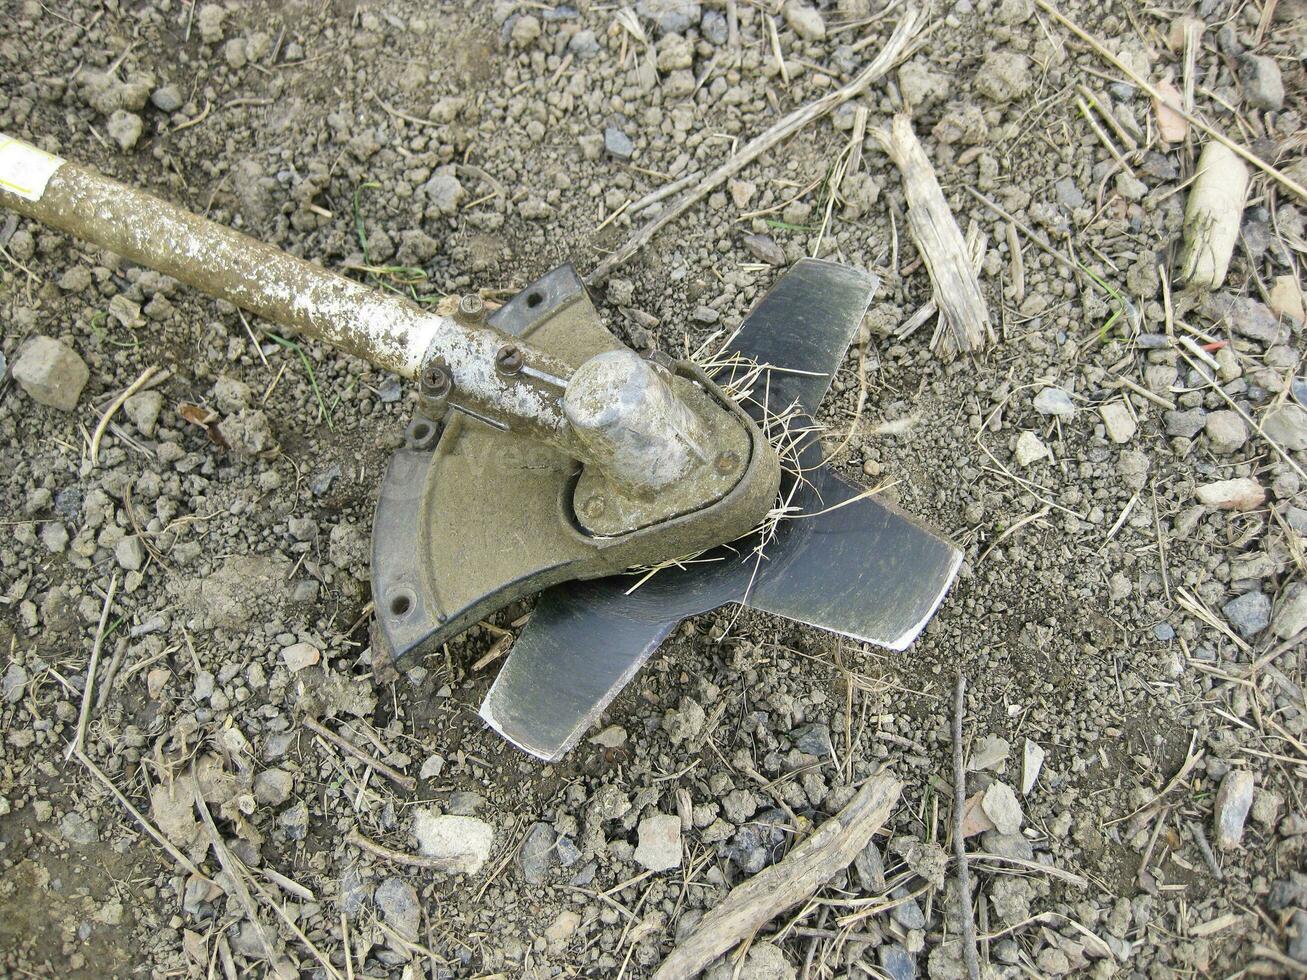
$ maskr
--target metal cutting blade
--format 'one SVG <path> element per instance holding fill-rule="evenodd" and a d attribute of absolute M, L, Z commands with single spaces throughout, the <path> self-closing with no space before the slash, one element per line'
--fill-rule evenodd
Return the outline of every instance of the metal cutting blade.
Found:
<path fill-rule="evenodd" d="M 560 585 L 543 593 L 482 706 L 482 719 L 519 747 L 541 759 L 556 760 L 571 747 L 681 621 L 732 601 L 899 651 L 912 642 L 943 599 L 956 574 L 962 555 L 953 545 L 888 504 L 848 484 L 821 463 L 821 450 L 814 438 L 798 456 L 805 473 L 788 500 L 803 515 L 781 521 L 763 548 L 757 534 L 710 552 L 681 567 L 664 568 L 644 582 L 630 575 Z M 796 263 L 748 316 L 729 345 L 743 360 L 724 368 L 719 380 L 726 382 L 750 362 L 766 367 L 765 400 L 773 412 L 795 402 L 804 415 L 812 415 L 828 389 L 875 291 L 875 277 L 829 262 L 806 260 Z"/>

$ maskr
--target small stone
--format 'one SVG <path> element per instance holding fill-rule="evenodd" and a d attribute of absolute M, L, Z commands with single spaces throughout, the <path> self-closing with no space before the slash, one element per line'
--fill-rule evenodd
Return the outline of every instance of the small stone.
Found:
<path fill-rule="evenodd" d="M 147 694 L 151 700 L 158 701 L 171 676 L 171 672 L 166 668 L 153 668 L 146 675 Z"/>
<path fill-rule="evenodd" d="M 1245 477 L 1206 484 L 1197 488 L 1196 495 L 1199 501 L 1208 506 L 1224 510 L 1246 511 L 1255 509 L 1263 505 L 1266 499 L 1266 492 L 1259 482 L 1252 478 Z"/>
<path fill-rule="evenodd" d="M 143 542 L 137 535 L 130 535 L 121 539 L 114 548 L 115 558 L 120 567 L 128 571 L 138 571 L 144 564 L 146 557 L 146 553 Z"/>
<path fill-rule="evenodd" d="M 1010 745 L 1008 741 L 992 734 L 988 734 L 974 748 L 970 759 L 967 764 L 967 770 L 974 772 L 989 770 L 1002 773 L 1010 753 Z"/>
<path fill-rule="evenodd" d="M 890 891 L 890 899 L 901 901 L 890 910 L 891 916 L 897 923 L 907 929 L 924 929 L 927 923 L 926 917 L 906 886 L 902 885 Z"/>
<path fill-rule="evenodd" d="M 387 925 L 406 941 L 417 942 L 420 919 L 420 907 L 417 893 L 412 885 L 395 876 L 384 880 L 376 889 L 374 897 Z"/>
<path fill-rule="evenodd" d="M 1304 295 L 1295 277 L 1291 275 L 1283 275 L 1274 278 L 1268 294 L 1268 306 L 1276 316 L 1287 318 L 1302 323 L 1307 317 L 1304 311 Z"/>
<path fill-rule="evenodd" d="M 11 661 L 0 684 L 0 695 L 6 704 L 16 704 L 22 700 L 29 677 L 28 673 L 23 666 Z"/>
<path fill-rule="evenodd" d="M 555 832 L 548 823 L 538 822 L 531 826 L 523 843 L 517 858 L 523 879 L 529 884 L 540 884 L 546 879 L 554 854 Z"/>
<path fill-rule="evenodd" d="M 634 860 L 646 869 L 657 872 L 680 867 L 682 858 L 681 821 L 676 815 L 658 813 L 641 819 L 638 831 L 639 841 L 634 853 Z"/>
<path fill-rule="evenodd" d="M 985 792 L 982 802 L 984 812 L 994 824 L 997 831 L 1005 835 L 1018 833 L 1023 819 L 1022 810 L 1012 789 L 1001 781 L 995 781 Z"/>
<path fill-rule="evenodd" d="M 1019 53 L 1003 51 L 991 53 L 985 60 L 974 79 L 974 87 L 979 94 L 996 103 L 1005 103 L 1024 96 L 1031 87 L 1029 57 Z"/>
<path fill-rule="evenodd" d="M 1040 460 L 1051 456 L 1050 451 L 1034 432 L 1027 430 L 1020 433 L 1017 439 L 1015 450 L 1015 458 L 1019 465 L 1027 467 Z"/>
<path fill-rule="evenodd" d="M 284 648 L 281 654 L 283 661 L 292 672 L 296 672 L 319 663 L 321 657 L 320 652 L 315 646 L 306 642 L 300 642 Z"/>
<path fill-rule="evenodd" d="M 628 735 L 625 729 L 618 725 L 611 725 L 588 739 L 591 744 L 595 744 L 605 748 L 620 748 L 626 744 Z"/>
<path fill-rule="evenodd" d="M 414 816 L 412 832 L 420 853 L 439 862 L 442 869 L 451 873 L 476 874 L 489 857 L 494 837 L 494 827 L 479 818 L 459 815 L 439 815 L 430 810 L 418 809 Z"/>
<path fill-rule="evenodd" d="M 277 820 L 289 841 L 302 841 L 307 837 L 309 818 L 307 804 L 301 799 L 283 812 Z"/>
<path fill-rule="evenodd" d="M 602 50 L 594 31 L 589 29 L 579 31 L 571 37 L 568 43 L 568 50 L 578 58 L 582 60 L 588 60 L 597 56 Z"/>
<path fill-rule="evenodd" d="M 1167 411 L 1164 416 L 1165 429 L 1168 436 L 1192 439 L 1205 427 L 1205 412 L 1200 408 L 1183 411 Z"/>
<path fill-rule="evenodd" d="M 1029 796 L 1036 783 L 1046 755 L 1045 751 L 1036 743 L 1027 738 L 1024 741 L 1022 775 L 1022 796 Z"/>
<path fill-rule="evenodd" d="M 1280 596 L 1279 607 L 1273 620 L 1272 631 L 1277 638 L 1287 640 L 1307 628 L 1307 582 L 1295 582 L 1287 587 Z"/>
<path fill-rule="evenodd" d="M 1226 321 L 1234 332 L 1266 344 L 1274 343 L 1280 336 L 1281 328 L 1277 318 L 1268 307 L 1258 301 L 1246 296 L 1232 296 L 1223 292 L 1209 296 L 1204 305 L 1204 311 L 1214 319 Z"/>
<path fill-rule="evenodd" d="M 1239 75 L 1247 102 L 1254 108 L 1276 111 L 1282 108 L 1285 97 L 1285 89 L 1280 69 L 1274 58 L 1252 54 L 1242 56 L 1239 63 Z"/>
<path fill-rule="evenodd" d="M 743 243 L 747 251 L 757 260 L 777 267 L 786 265 L 787 260 L 784 252 L 776 242 L 767 235 L 753 234 L 744 237 Z"/>
<path fill-rule="evenodd" d="M 1205 418 L 1205 431 L 1211 452 L 1226 455 L 1237 451 L 1246 443 L 1248 436 L 1248 428 L 1238 413 L 1228 410 L 1211 411 Z"/>
<path fill-rule="evenodd" d="M 60 832 L 64 839 L 73 845 L 85 846 L 96 843 L 100 840 L 95 823 L 84 815 L 74 811 L 68 811 L 60 821 Z"/>
<path fill-rule="evenodd" d="M 637 0 L 636 10 L 639 15 L 654 22 L 660 33 L 683 33 L 701 20 L 702 10 L 699 0 Z"/>
<path fill-rule="evenodd" d="M 983 804 L 984 791 L 980 791 L 967 798 L 964 802 L 963 813 L 961 824 L 961 834 L 964 839 L 983 833 L 994 830 L 995 826 L 993 822 L 984 811 Z"/>
<path fill-rule="evenodd" d="M 755 195 L 757 188 L 754 182 L 735 179 L 728 180 L 727 188 L 733 202 L 737 209 L 742 211 L 746 209 Z"/>
<path fill-rule="evenodd" d="M 1307 449 L 1307 409 L 1290 402 L 1285 402 L 1266 413 L 1261 422 L 1261 428 L 1266 437 L 1288 451 L 1297 452 Z"/>
<path fill-rule="evenodd" d="M 786 21 L 800 38 L 810 41 L 816 41 L 824 39 L 826 35 L 826 25 L 820 12 L 814 8 L 796 0 L 788 0 L 784 7 L 784 16 Z"/>
<path fill-rule="evenodd" d="M 691 319 L 699 323 L 710 325 L 716 322 L 720 317 L 720 312 L 706 305 L 700 305 L 691 313 Z"/>
<path fill-rule="evenodd" d="M 511 36 L 513 41 L 518 47 L 525 48 L 529 47 L 541 36 L 542 28 L 539 19 L 532 15 L 526 14 L 517 18 L 511 30 Z"/>
<path fill-rule="evenodd" d="M 117 143 L 123 152 L 131 150 L 138 142 L 143 130 L 143 123 L 140 117 L 136 114 L 119 108 L 113 112 L 106 124 L 106 130 L 109 136 Z"/>
<path fill-rule="evenodd" d="M 832 746 L 830 730 L 828 726 L 823 724 L 813 724 L 805 726 L 792 734 L 796 749 L 805 754 L 820 757 L 825 757 L 832 754 Z"/>
<path fill-rule="evenodd" d="M 1139 201 L 1148 195 L 1148 188 L 1145 183 L 1127 172 L 1123 171 L 1116 176 L 1115 183 L 1117 192 L 1125 199 L 1131 201 Z"/>
<path fill-rule="evenodd" d="M 1108 438 L 1115 444 L 1124 444 L 1130 442 L 1137 430 L 1137 424 L 1130 412 L 1123 402 L 1116 401 L 1100 406 L 1100 412 Z"/>
<path fill-rule="evenodd" d="M 50 521 L 43 524 L 41 529 L 40 538 L 44 547 L 53 554 L 62 554 L 66 549 L 70 539 L 69 533 L 65 525 L 59 521 Z"/>
<path fill-rule="evenodd" d="M 916 958 L 901 945 L 897 943 L 887 943 L 880 946 L 878 950 L 878 957 L 882 971 L 892 980 L 913 980 L 917 977 Z"/>
<path fill-rule="evenodd" d="M 443 771 L 446 762 L 442 756 L 433 754 L 426 759 L 421 768 L 418 777 L 424 780 L 438 778 Z"/>
<path fill-rule="evenodd" d="M 1274 829 L 1280 818 L 1280 813 L 1284 803 L 1284 798 L 1278 794 L 1264 787 L 1256 790 L 1250 812 L 1255 822 L 1269 831 Z"/>
<path fill-rule="evenodd" d="M 222 25 L 226 15 L 225 9 L 219 3 L 208 3 L 200 8 L 196 20 L 201 39 L 206 43 L 212 44 L 222 39 L 223 33 Z"/>
<path fill-rule="evenodd" d="M 170 113 L 179 110 L 183 104 L 183 99 L 179 86 L 172 84 L 167 84 L 156 89 L 150 96 L 151 103 L 161 111 Z"/>
<path fill-rule="evenodd" d="M 1271 601 L 1263 592 L 1255 590 L 1239 596 L 1224 604 L 1222 612 L 1243 639 L 1252 639 L 1270 624 Z"/>
<path fill-rule="evenodd" d="M 543 931 L 544 938 L 551 944 L 560 944 L 565 942 L 575 934 L 581 923 L 581 915 L 577 912 L 569 909 L 560 912 L 553 922 Z"/>
<path fill-rule="evenodd" d="M 1253 802 L 1254 786 L 1254 774 L 1248 770 L 1231 769 L 1224 777 L 1218 790 L 1213 809 L 1213 822 L 1216 844 L 1225 850 L 1238 846 L 1242 839 L 1245 822 Z"/>
<path fill-rule="evenodd" d="M 38 403 L 67 412 L 75 408 L 81 392 L 89 378 L 89 370 L 82 359 L 72 348 L 60 341 L 49 337 L 37 336 L 28 341 L 17 356 L 12 367 L 12 375 L 22 389 Z"/>
<path fill-rule="evenodd" d="M 137 392 L 125 401 L 123 407 L 128 418 L 143 436 L 150 437 L 154 435 L 157 423 L 163 404 L 162 394 L 155 390 Z"/>
<path fill-rule="evenodd" d="M 1076 410 L 1075 405 L 1070 395 L 1064 389 L 1056 387 L 1045 387 L 1035 397 L 1033 402 L 1034 408 L 1041 414 L 1067 418 L 1074 417 Z"/>
<path fill-rule="evenodd" d="M 729 25 L 724 13 L 716 10 L 709 10 L 704 12 L 700 25 L 700 32 L 704 40 L 711 45 L 719 47 L 727 43 L 729 36 Z"/>
<path fill-rule="evenodd" d="M 1006 834 L 1000 833 L 997 829 L 981 835 L 981 849 L 988 852 L 1013 859 L 1028 861 L 1033 860 L 1033 846 L 1021 833 Z"/>
<path fill-rule="evenodd" d="M 607 126 L 604 132 L 604 148 L 611 156 L 621 159 L 628 160 L 632 158 L 635 150 L 633 141 L 619 128 L 615 126 Z"/>
<path fill-rule="evenodd" d="M 433 209 L 441 215 L 455 215 L 466 196 L 466 192 L 461 183 L 452 172 L 437 172 L 423 185 L 422 190 Z"/>
<path fill-rule="evenodd" d="M 706 715 L 702 707 L 692 698 L 683 696 L 677 709 L 667 711 L 662 720 L 662 727 L 667 733 L 673 744 L 678 744 L 696 738 L 705 724 Z"/>
<path fill-rule="evenodd" d="M 293 787 L 293 778 L 290 772 L 277 768 L 273 768 L 259 772 L 254 778 L 254 797 L 260 803 L 271 806 L 279 806 L 289 798 Z"/>
<path fill-rule="evenodd" d="M 1053 186 L 1055 197 L 1060 204 L 1071 210 L 1084 206 L 1085 202 L 1084 195 L 1074 181 L 1069 177 L 1065 177 L 1056 181 Z"/>

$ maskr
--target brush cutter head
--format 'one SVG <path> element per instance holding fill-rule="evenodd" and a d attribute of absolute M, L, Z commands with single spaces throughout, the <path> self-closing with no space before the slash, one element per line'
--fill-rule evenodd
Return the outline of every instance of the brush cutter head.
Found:
<path fill-rule="evenodd" d="M 874 277 L 831 263 L 804 259 L 785 275 L 707 366 L 654 361 L 649 370 L 708 426 L 676 422 L 688 452 L 713 452 L 712 487 L 687 492 L 674 481 L 654 493 L 639 487 L 625 494 L 609 481 L 588 488 L 588 477 L 566 453 L 459 413 L 416 417 L 383 482 L 373 529 L 374 663 L 379 669 L 421 655 L 508 603 L 544 590 L 480 711 L 485 721 L 515 744 L 539 758 L 556 759 L 569 749 L 682 619 L 734 602 L 894 649 L 904 649 L 924 626 L 952 582 L 962 557 L 956 548 L 896 509 L 846 483 L 825 466 L 810 423 L 875 292 Z M 491 316 L 490 324 L 569 364 L 594 363 L 595 355 L 626 349 L 604 328 L 574 270 L 563 266 L 529 286 Z M 641 405 L 628 419 L 657 415 L 662 388 L 649 392 L 628 352 L 613 355 L 607 368 L 620 374 L 618 389 Z M 606 405 L 580 405 L 585 420 L 602 420 Z M 623 432 L 615 451 L 641 433 Z"/>

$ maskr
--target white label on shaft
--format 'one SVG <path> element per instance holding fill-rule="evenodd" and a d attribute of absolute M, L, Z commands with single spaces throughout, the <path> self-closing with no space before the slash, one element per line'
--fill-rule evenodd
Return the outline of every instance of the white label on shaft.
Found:
<path fill-rule="evenodd" d="M 48 180 L 65 161 L 61 158 L 45 152 L 25 142 L 0 133 L 0 190 L 11 192 L 29 201 L 39 201 L 44 193 Z"/>

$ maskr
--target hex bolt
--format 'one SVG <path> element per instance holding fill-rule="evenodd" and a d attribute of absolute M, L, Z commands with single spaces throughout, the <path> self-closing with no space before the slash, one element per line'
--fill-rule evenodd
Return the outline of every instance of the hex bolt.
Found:
<path fill-rule="evenodd" d="M 470 293 L 460 297 L 457 313 L 459 319 L 473 323 L 479 323 L 485 318 L 486 312 L 484 302 L 478 294 Z"/>
<path fill-rule="evenodd" d="M 496 367 L 500 373 L 507 375 L 513 375 L 519 372 L 525 364 L 522 352 L 516 345 L 507 344 L 500 348 L 495 357 Z"/>
<path fill-rule="evenodd" d="M 738 454 L 730 450 L 726 450 L 717 455 L 715 462 L 715 468 L 718 473 L 724 475 L 731 473 L 738 467 L 740 461 Z"/>

